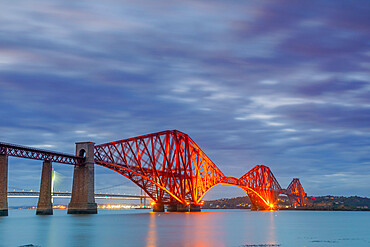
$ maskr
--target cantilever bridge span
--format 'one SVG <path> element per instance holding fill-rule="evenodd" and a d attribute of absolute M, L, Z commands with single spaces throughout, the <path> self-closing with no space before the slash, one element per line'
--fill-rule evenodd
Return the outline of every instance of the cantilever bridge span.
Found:
<path fill-rule="evenodd" d="M 287 189 L 283 190 L 269 168 L 262 165 L 258 165 L 239 178 L 225 176 L 223 173 L 188 135 L 176 130 L 171 130 L 145 135 L 95 146 L 95 152 L 94 157 L 95 163 L 113 170 L 128 178 L 144 190 L 156 203 L 192 205 L 198 206 L 202 204 L 202 198 L 208 190 L 219 184 L 226 184 L 240 187 L 246 191 L 255 208 L 270 208 L 275 206 L 279 194 L 287 194 L 296 206 L 303 206 L 305 199 L 305 193 L 298 179 L 293 180 L 292 184 Z"/>
<path fill-rule="evenodd" d="M 96 205 L 94 199 L 94 163 L 118 172 L 132 181 L 147 193 L 155 202 L 154 210 L 163 211 L 165 203 L 168 209 L 175 211 L 185 211 L 189 204 L 192 211 L 200 210 L 203 196 L 213 187 L 219 184 L 224 184 L 241 187 L 248 195 L 254 208 L 266 209 L 275 207 L 279 194 L 287 194 L 293 206 L 304 206 L 306 199 L 305 192 L 299 180 L 295 178 L 286 189 L 282 189 L 269 167 L 259 164 L 239 178 L 226 176 L 188 135 L 176 130 L 169 130 L 98 145 L 90 142 L 84 143 L 76 143 L 76 156 L 10 144 L 0 143 L 0 196 L 0 216 L 2 208 L 8 207 L 5 199 L 7 175 L 3 175 L 7 170 L 7 156 L 13 156 L 25 158 L 44 160 L 39 204 L 42 196 L 41 208 L 50 208 L 50 186 L 51 162 L 75 165 L 71 202 L 69 206 L 69 213 L 96 213 Z"/>

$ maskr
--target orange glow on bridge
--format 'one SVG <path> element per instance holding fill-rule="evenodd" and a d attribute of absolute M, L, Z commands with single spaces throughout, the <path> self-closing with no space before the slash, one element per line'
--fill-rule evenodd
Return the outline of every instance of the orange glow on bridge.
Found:
<path fill-rule="evenodd" d="M 258 165 L 239 178 L 225 176 L 221 171 L 192 139 L 186 134 L 176 130 L 160 132 L 95 146 L 95 163 L 113 170 L 128 178 L 140 187 L 152 198 L 155 203 L 171 204 L 176 203 L 202 205 L 201 200 L 208 191 L 216 185 L 223 184 L 241 187 L 247 193 L 255 208 L 270 209 L 275 208 L 278 196 L 282 193 L 287 195 L 294 199 L 296 205 L 303 205 L 305 201 L 303 187 L 295 181 L 286 190 L 282 189 L 269 168 L 263 165 Z"/>

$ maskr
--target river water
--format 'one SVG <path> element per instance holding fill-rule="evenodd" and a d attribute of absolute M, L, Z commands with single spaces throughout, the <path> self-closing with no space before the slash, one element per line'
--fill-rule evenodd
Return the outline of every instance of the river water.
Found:
<path fill-rule="evenodd" d="M 35 210 L 9 210 L 9 217 L 0 217 L 0 247 L 7 247 L 31 244 L 44 247 L 73 246 L 120 246 L 175 247 L 188 246 L 203 247 L 207 246 L 254 247 L 258 246 L 265 247 L 279 246 L 288 247 L 310 246 L 314 247 L 329 246 L 351 246 L 355 247 L 370 246 L 370 212 L 342 212 L 320 211 L 264 211 L 254 212 L 246 210 L 203 210 L 203 212 L 185 213 L 154 213 L 148 210 L 99 210 L 99 215 L 67 215 L 65 210 L 54 210 L 54 216 L 35 216 Z"/>

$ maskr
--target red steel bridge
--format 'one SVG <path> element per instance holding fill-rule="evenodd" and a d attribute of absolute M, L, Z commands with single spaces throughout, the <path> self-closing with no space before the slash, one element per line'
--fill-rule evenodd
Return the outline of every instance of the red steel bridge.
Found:
<path fill-rule="evenodd" d="M 289 197 L 292 206 L 303 206 L 306 202 L 306 194 L 299 180 L 295 177 L 285 190 L 281 187 L 269 167 L 262 165 L 257 165 L 239 178 L 226 176 L 188 135 L 176 130 L 168 130 L 118 141 L 97 145 L 86 143 L 94 148 L 89 151 L 84 148 L 77 148 L 76 156 L 10 144 L 0 143 L 0 155 L 42 160 L 46 162 L 54 162 L 75 165 L 75 170 L 72 194 L 84 193 L 79 188 L 83 185 L 78 185 L 79 181 L 84 181 L 81 177 L 88 176 L 88 172 L 75 175 L 77 171 L 88 164 L 96 164 L 110 169 L 119 173 L 129 179 L 142 189 L 155 202 L 154 211 L 162 211 L 166 204 L 169 211 L 175 207 L 175 211 L 188 206 L 195 211 L 200 210 L 203 196 L 213 187 L 219 184 L 231 185 L 242 188 L 252 201 L 252 209 L 275 209 L 279 193 Z"/>

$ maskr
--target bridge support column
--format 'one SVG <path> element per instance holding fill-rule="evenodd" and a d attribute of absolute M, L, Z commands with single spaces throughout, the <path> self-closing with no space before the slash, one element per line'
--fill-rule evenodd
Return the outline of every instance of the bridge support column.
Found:
<path fill-rule="evenodd" d="M 0 216 L 8 216 L 8 206 L 7 195 L 8 175 L 8 156 L 6 155 L 0 155 Z"/>
<path fill-rule="evenodd" d="M 167 207 L 167 212 L 188 212 L 189 210 L 189 205 L 185 204 L 175 203 L 177 204 L 168 204 Z"/>
<path fill-rule="evenodd" d="M 167 212 L 177 212 L 177 204 L 168 204 L 167 207 Z"/>
<path fill-rule="evenodd" d="M 41 179 L 40 190 L 39 199 L 37 207 L 36 215 L 53 215 L 52 194 L 51 196 L 52 190 L 52 162 L 50 161 L 44 161 L 43 163 Z"/>
<path fill-rule="evenodd" d="M 191 204 L 189 208 L 190 208 L 190 212 L 200 212 L 201 211 L 201 207 L 202 206 L 198 205 Z"/>
<path fill-rule="evenodd" d="M 76 156 L 85 156 L 85 163 L 81 165 L 75 165 L 73 179 L 73 183 L 71 200 L 68 206 L 68 214 L 97 214 L 97 204 L 95 203 L 94 190 L 94 143 L 90 142 L 85 142 L 81 143 L 76 143 Z"/>
<path fill-rule="evenodd" d="M 164 204 L 162 203 L 157 203 L 153 205 L 153 212 L 163 212 L 165 211 L 164 206 Z"/>
<path fill-rule="evenodd" d="M 177 212 L 188 212 L 189 210 L 189 205 L 185 204 L 177 204 Z"/>

